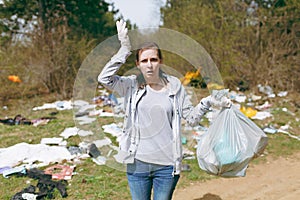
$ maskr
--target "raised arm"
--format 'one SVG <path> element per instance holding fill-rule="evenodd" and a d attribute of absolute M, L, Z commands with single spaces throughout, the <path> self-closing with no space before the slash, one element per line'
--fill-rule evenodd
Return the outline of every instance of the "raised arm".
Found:
<path fill-rule="evenodd" d="M 122 20 L 116 22 L 116 25 L 118 34 L 118 38 L 120 42 L 121 46 L 117 53 L 115 54 L 105 66 L 101 72 L 98 76 L 98 82 L 100 83 L 105 87 L 110 90 L 112 90 L 118 92 L 123 97 L 126 92 L 126 90 L 131 83 L 130 79 L 125 77 L 121 77 L 117 75 L 116 74 L 120 67 L 125 63 L 127 58 L 131 53 L 131 46 L 130 41 L 128 35 L 128 29 L 126 28 L 126 24 L 127 23 Z"/>

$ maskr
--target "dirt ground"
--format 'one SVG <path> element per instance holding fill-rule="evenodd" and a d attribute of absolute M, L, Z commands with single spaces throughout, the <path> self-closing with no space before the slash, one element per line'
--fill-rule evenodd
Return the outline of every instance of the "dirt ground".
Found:
<path fill-rule="evenodd" d="M 261 164 L 249 165 L 246 176 L 237 178 L 219 178 L 204 182 L 196 183 L 191 184 L 189 187 L 177 189 L 174 194 L 174 200 L 295 200 L 300 199 L 300 151 L 295 154 L 290 156 L 279 158 L 275 160 L 268 159 L 268 162 Z"/>

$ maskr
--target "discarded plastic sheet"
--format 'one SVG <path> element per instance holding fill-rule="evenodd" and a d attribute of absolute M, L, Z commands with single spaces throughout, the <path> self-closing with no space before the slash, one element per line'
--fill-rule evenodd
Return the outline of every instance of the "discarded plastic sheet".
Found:
<path fill-rule="evenodd" d="M 67 127 L 69 128 L 65 128 L 65 130 L 59 135 L 61 136 L 65 139 L 69 138 L 69 137 L 77 135 L 79 130 L 77 127 Z"/>
<path fill-rule="evenodd" d="M 246 101 L 247 97 L 245 95 L 239 94 L 237 95 L 236 95 L 234 100 L 240 103 L 242 103 Z"/>
<path fill-rule="evenodd" d="M 258 111 L 255 116 L 251 117 L 251 119 L 265 120 L 264 119 L 274 116 L 269 112 L 265 111 Z"/>
<path fill-rule="evenodd" d="M 111 124 L 103 125 L 102 127 L 104 130 L 103 131 L 112 135 L 113 136 L 118 137 L 122 134 L 122 130 L 117 124 L 113 123 Z"/>
<path fill-rule="evenodd" d="M 76 117 L 75 120 L 78 121 L 78 122 L 80 125 L 89 124 L 95 121 L 96 119 L 97 118 L 93 118 L 86 116 L 82 116 L 80 117 Z"/>
<path fill-rule="evenodd" d="M 73 157 L 66 147 L 58 146 L 50 146 L 43 144 L 34 144 L 21 143 L 14 145 L 4 149 L 1 149 L 0 154 L 0 168 L 8 166 L 12 167 L 17 165 L 23 162 L 23 163 L 27 163 L 32 164 L 30 163 L 40 162 L 46 165 L 53 162 L 59 162 L 63 160 L 71 160 Z"/>
<path fill-rule="evenodd" d="M 283 97 L 287 96 L 288 92 L 286 91 L 282 91 L 278 93 L 277 96 L 282 97 Z"/>
<path fill-rule="evenodd" d="M 34 111 L 48 109 L 66 110 L 68 110 L 73 109 L 72 102 L 70 101 L 57 101 L 53 103 L 46 103 L 42 106 L 38 106 L 33 108 Z"/>
<path fill-rule="evenodd" d="M 4 171 L 3 170 L 3 174 L 2 172 L 4 178 L 8 178 L 10 175 L 18 173 L 26 174 L 26 170 L 25 166 L 19 166 L 17 167 L 11 168 Z"/>
<path fill-rule="evenodd" d="M 197 155 L 198 163 L 201 169 L 211 174 L 227 177 L 245 176 L 248 165 L 251 160 L 262 153 L 267 144 L 267 136 L 254 122 L 244 115 L 232 105 L 230 108 L 222 110 L 210 126 L 205 134 L 198 140 Z"/>
<path fill-rule="evenodd" d="M 86 105 L 84 105 L 80 107 L 79 108 L 77 112 L 78 113 L 84 113 L 85 112 L 89 113 L 90 111 L 95 109 L 96 107 L 96 105 L 88 104 Z"/>
<path fill-rule="evenodd" d="M 104 138 L 106 139 L 99 140 L 95 140 L 93 143 L 99 148 L 103 147 L 103 146 L 112 144 L 112 141 L 108 138 Z"/>
<path fill-rule="evenodd" d="M 79 136 L 84 137 L 95 134 L 91 131 L 79 130 L 78 133 Z"/>
<path fill-rule="evenodd" d="M 105 165 L 107 159 L 105 159 L 107 158 L 103 156 L 99 156 L 96 158 L 92 158 L 92 161 L 96 163 L 98 165 Z"/>

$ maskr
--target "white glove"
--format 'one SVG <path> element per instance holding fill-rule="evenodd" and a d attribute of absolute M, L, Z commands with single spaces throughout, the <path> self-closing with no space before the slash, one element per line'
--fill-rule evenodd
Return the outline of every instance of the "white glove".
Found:
<path fill-rule="evenodd" d="M 230 107 L 232 104 L 231 100 L 226 96 L 228 92 L 228 90 L 213 90 L 212 95 L 210 95 L 204 98 L 200 101 L 201 105 L 202 108 L 208 110 L 211 106 L 216 107 Z"/>
<path fill-rule="evenodd" d="M 118 21 L 117 20 L 116 25 L 118 34 L 118 38 L 121 44 L 121 46 L 124 46 L 128 48 L 130 52 L 131 46 L 130 41 L 128 35 L 128 29 L 126 27 L 126 22 L 122 20 Z"/>
<path fill-rule="evenodd" d="M 225 96 L 224 96 L 220 99 L 218 99 L 211 97 L 210 101 L 210 105 L 214 107 L 230 107 L 232 104 L 231 100 L 229 99 Z"/>
<path fill-rule="evenodd" d="M 210 105 L 216 107 L 230 107 L 232 104 L 231 100 L 228 97 L 227 99 L 228 91 L 230 90 L 226 89 L 222 89 L 224 90 L 213 90 L 211 96 L 210 101 Z"/>

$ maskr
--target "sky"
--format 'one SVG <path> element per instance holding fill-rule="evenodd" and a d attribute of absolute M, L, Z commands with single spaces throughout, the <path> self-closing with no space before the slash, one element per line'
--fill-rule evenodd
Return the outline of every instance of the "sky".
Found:
<path fill-rule="evenodd" d="M 138 26 L 138 28 L 143 28 L 158 27 L 160 24 L 160 6 L 161 6 L 165 5 L 166 1 L 167 0 L 106 0 L 106 2 L 110 3 L 114 3 L 115 9 L 119 9 L 119 13 L 123 16 L 125 20 L 129 19 L 130 21 Z"/>

